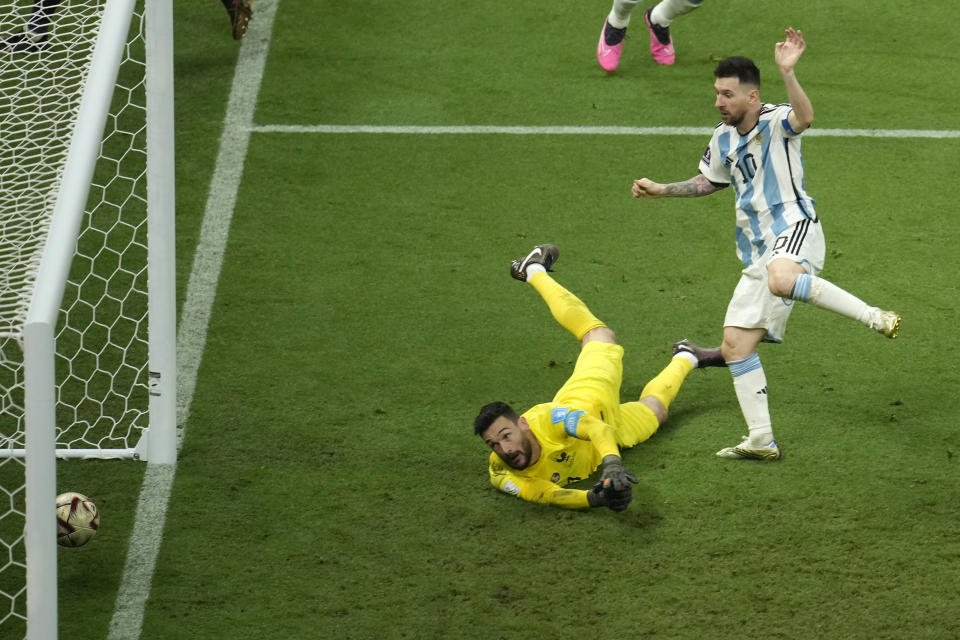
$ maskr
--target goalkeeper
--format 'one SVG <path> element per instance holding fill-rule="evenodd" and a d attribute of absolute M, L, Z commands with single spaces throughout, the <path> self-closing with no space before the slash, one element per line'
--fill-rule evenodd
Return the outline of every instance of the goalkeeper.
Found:
<path fill-rule="evenodd" d="M 718 349 L 703 349 L 684 340 L 675 344 L 672 362 L 645 386 L 638 401 L 620 403 L 623 348 L 616 343 L 614 332 L 592 314 L 583 302 L 562 287 L 547 272 L 560 255 L 556 246 L 545 244 L 536 246 L 527 256 L 512 263 L 511 276 L 530 283 L 542 297 L 556 320 L 583 343 L 573 374 L 549 403 L 538 405 L 519 415 L 506 403 L 496 402 L 483 406 L 474 422 L 475 433 L 492 449 L 489 459 L 489 475 L 495 488 L 528 501 L 575 509 L 604 506 L 618 512 L 626 509 L 632 498 L 632 487 L 638 480 L 624 468 L 618 448 L 632 446 L 649 438 L 666 419 L 668 408 L 689 372 L 695 367 L 724 365 Z M 564 489 L 566 485 L 589 477 L 600 466 L 603 474 L 592 490 Z"/>

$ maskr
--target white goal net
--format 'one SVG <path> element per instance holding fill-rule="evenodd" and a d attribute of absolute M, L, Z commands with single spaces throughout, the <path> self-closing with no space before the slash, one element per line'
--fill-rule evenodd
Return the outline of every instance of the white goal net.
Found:
<path fill-rule="evenodd" d="M 35 584 L 29 590 L 31 547 L 48 549 L 55 531 L 45 531 L 47 516 L 31 522 L 32 513 L 42 514 L 56 480 L 44 470 L 40 489 L 30 487 L 32 459 L 44 459 L 48 452 L 30 453 L 31 433 L 49 431 L 58 457 L 149 458 L 152 396 L 159 396 L 161 368 L 151 361 L 151 289 L 156 287 L 151 258 L 172 269 L 172 253 L 157 259 L 148 231 L 148 207 L 146 27 L 144 0 L 5 0 L 0 23 L 0 174 L 0 638 L 23 637 L 34 611 L 51 611 L 51 606 L 36 607 L 35 593 L 49 593 L 51 585 Z M 30 415 L 30 340 L 25 340 L 26 329 L 44 297 L 60 303 L 52 328 L 52 424 L 44 425 L 44 416 Z M 48 276 L 62 270 L 65 282 Z M 160 101 L 172 105 L 172 95 Z M 55 613 L 56 584 L 52 585 Z"/>

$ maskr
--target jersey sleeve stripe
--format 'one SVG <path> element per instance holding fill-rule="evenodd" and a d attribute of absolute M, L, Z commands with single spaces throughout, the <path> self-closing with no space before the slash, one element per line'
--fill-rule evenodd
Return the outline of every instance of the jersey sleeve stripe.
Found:
<path fill-rule="evenodd" d="M 577 430 L 580 418 L 586 412 L 581 410 L 577 410 L 575 411 L 570 411 L 564 419 L 564 429 L 567 434 L 573 437 L 577 437 Z"/>

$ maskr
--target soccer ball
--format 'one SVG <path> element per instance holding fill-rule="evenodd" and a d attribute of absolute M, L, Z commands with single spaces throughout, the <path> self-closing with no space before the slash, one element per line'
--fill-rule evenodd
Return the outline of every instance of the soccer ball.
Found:
<path fill-rule="evenodd" d="M 59 545 L 69 547 L 78 547 L 87 543 L 96 533 L 99 527 L 100 516 L 96 504 L 84 495 L 73 492 L 66 492 L 56 497 L 57 527 L 57 541 Z"/>

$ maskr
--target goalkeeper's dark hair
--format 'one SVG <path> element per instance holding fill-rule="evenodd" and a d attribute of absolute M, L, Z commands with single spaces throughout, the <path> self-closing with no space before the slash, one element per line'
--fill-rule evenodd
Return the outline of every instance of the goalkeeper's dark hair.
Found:
<path fill-rule="evenodd" d="M 715 78 L 737 77 L 741 84 L 747 84 L 759 88 L 761 84 L 760 79 L 760 73 L 753 61 L 748 58 L 740 56 L 733 56 L 722 60 L 717 66 L 714 72 Z"/>
<path fill-rule="evenodd" d="M 502 402 L 492 402 L 482 407 L 474 422 L 475 434 L 479 436 L 488 429 L 495 420 L 500 417 L 506 417 L 515 423 L 519 420 L 519 416 L 511 406 Z"/>

